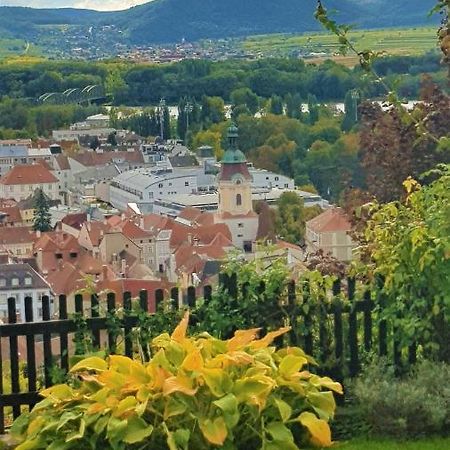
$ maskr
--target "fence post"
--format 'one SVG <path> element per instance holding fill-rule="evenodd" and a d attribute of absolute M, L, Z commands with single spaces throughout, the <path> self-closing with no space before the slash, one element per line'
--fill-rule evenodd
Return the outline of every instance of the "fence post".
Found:
<path fill-rule="evenodd" d="M 50 387 L 52 385 L 51 374 L 51 370 L 53 362 L 52 360 L 51 337 L 51 333 L 44 333 L 43 336 L 44 360 L 45 384 L 46 387 Z M 43 321 L 50 321 L 50 298 L 47 296 L 42 296 L 42 309 Z"/>
<path fill-rule="evenodd" d="M 124 292 L 123 296 L 124 316 L 124 332 L 125 338 L 124 336 L 125 342 L 125 356 L 132 358 L 133 354 L 133 344 L 131 335 L 132 329 L 129 322 L 130 314 L 132 309 L 131 294 L 130 292 Z"/>
<path fill-rule="evenodd" d="M 107 314 L 111 319 L 116 318 L 116 294 L 113 292 L 109 292 L 107 295 Z M 111 329 L 108 329 L 108 342 L 109 352 L 114 354 L 116 352 L 116 348 L 117 330 L 112 331 Z"/>
<path fill-rule="evenodd" d="M 312 322 L 312 318 L 310 296 L 310 286 L 308 281 L 306 280 L 303 287 L 303 306 L 302 304 L 304 322 L 306 331 L 305 332 L 304 340 L 305 344 L 305 351 L 308 355 L 313 356 L 313 341 Z"/>
<path fill-rule="evenodd" d="M 212 298 L 212 286 L 208 285 L 205 285 L 203 289 L 203 295 L 205 303 L 208 303 Z"/>
<path fill-rule="evenodd" d="M 36 369 L 35 346 L 35 338 L 34 334 L 26 334 L 27 358 L 27 370 L 28 386 L 29 392 L 35 392 L 37 389 L 37 373 Z M 33 322 L 33 301 L 32 297 L 27 296 L 24 300 L 25 306 L 25 322 Z M 32 407 L 30 404 L 30 411 Z"/>
<path fill-rule="evenodd" d="M 93 318 L 97 318 L 100 316 L 99 307 L 99 300 L 97 294 L 92 294 L 91 297 L 91 317 Z M 100 330 L 98 329 L 92 329 L 93 345 L 94 349 L 99 349 L 100 347 Z"/>
<path fill-rule="evenodd" d="M 341 290 L 341 280 L 337 279 L 333 284 L 333 288 L 332 288 L 334 299 L 333 303 L 334 315 L 334 327 L 335 349 L 335 356 L 339 366 L 343 365 L 342 364 L 343 348 L 343 333 L 342 310 L 342 303 L 339 297 Z"/>
<path fill-rule="evenodd" d="M 11 393 L 20 393 L 19 372 L 19 363 L 18 344 L 18 340 L 17 336 L 10 336 L 9 340 L 10 350 L 10 361 L 11 383 Z M 8 323 L 17 323 L 16 298 L 10 297 L 12 298 L 8 298 Z M 13 405 L 13 415 L 14 419 L 18 417 L 21 413 L 20 405 Z"/>
<path fill-rule="evenodd" d="M 367 290 L 364 294 L 364 347 L 367 352 L 371 351 L 372 345 L 372 311 L 371 292 Z"/>
<path fill-rule="evenodd" d="M 61 367 L 66 374 L 69 369 L 68 341 L 68 333 L 60 333 L 60 347 Z M 67 303 L 67 299 L 65 295 L 59 295 L 59 320 L 68 320 Z"/>
<path fill-rule="evenodd" d="M 86 352 L 85 343 L 85 336 L 84 329 L 77 329 L 74 340 L 75 342 L 75 355 L 82 355 Z M 83 303 L 83 298 L 82 294 L 75 294 L 75 314 L 79 316 L 81 320 L 84 318 Z"/>
<path fill-rule="evenodd" d="M 354 377 L 358 374 L 359 368 L 358 346 L 357 325 L 357 314 L 356 307 L 354 299 L 355 293 L 355 278 L 348 278 L 348 297 L 351 304 L 351 310 L 349 314 L 349 338 L 350 360 L 350 376 Z"/>
<path fill-rule="evenodd" d="M 190 308 L 194 308 L 196 303 L 196 292 L 195 287 L 191 286 L 189 286 L 187 290 L 187 306 Z"/>

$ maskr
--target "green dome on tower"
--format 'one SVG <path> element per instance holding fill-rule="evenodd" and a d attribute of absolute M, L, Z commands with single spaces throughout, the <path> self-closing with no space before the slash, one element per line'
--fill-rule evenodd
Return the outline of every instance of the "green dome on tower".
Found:
<path fill-rule="evenodd" d="M 237 148 L 237 140 L 239 135 L 237 126 L 233 122 L 228 129 L 227 135 L 228 141 L 228 149 L 226 150 L 222 160 L 222 164 L 246 163 L 246 158 L 242 151 Z"/>

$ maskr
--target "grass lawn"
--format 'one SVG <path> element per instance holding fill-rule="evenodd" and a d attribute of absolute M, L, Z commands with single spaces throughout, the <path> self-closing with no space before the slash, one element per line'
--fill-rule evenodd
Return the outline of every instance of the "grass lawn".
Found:
<path fill-rule="evenodd" d="M 403 441 L 377 440 L 354 440 L 347 442 L 337 442 L 333 448 L 345 450 L 446 450 L 450 449 L 450 438 L 444 439 L 435 438 L 433 439 L 428 439 L 413 441 L 401 442 Z"/>

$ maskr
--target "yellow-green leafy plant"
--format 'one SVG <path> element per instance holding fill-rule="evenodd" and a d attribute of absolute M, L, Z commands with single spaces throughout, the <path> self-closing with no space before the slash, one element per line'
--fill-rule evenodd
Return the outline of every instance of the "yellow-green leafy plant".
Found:
<path fill-rule="evenodd" d="M 289 347 L 277 351 L 271 344 L 275 338 L 287 332 L 290 328 L 283 328 L 258 339 L 258 329 L 237 331 L 231 339 L 225 341 L 214 338 L 207 333 L 187 338 L 188 313 L 171 335 L 163 334 L 152 340 L 152 360 L 145 364 L 122 356 L 112 355 L 104 359 L 95 356 L 82 360 L 71 369 L 74 379 L 74 383 L 57 385 L 45 390 L 41 393 L 44 398 L 30 413 L 22 415 L 13 425 L 12 432 L 18 443 L 17 450 L 45 449 L 50 450 L 83 449 L 139 449 L 200 450 L 220 447 L 229 450 L 237 449 L 294 450 L 306 445 L 331 446 L 331 435 L 328 422 L 333 416 L 335 408 L 334 392 L 342 393 L 341 385 L 326 377 L 319 377 L 305 369 L 315 362 L 298 347 Z"/>

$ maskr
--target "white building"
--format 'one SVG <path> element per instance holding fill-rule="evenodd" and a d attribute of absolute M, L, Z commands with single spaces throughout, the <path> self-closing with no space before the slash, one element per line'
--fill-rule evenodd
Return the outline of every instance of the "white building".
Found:
<path fill-rule="evenodd" d="M 25 298 L 30 297 L 32 302 L 33 310 L 33 318 L 36 322 L 42 320 L 42 297 L 47 296 L 51 297 L 52 293 L 49 285 L 28 263 L 20 263 L 18 264 L 0 264 L 0 320 L 6 323 L 8 319 L 8 299 L 13 297 L 16 301 L 16 307 L 17 321 L 21 322 L 25 322 Z"/>
<path fill-rule="evenodd" d="M 39 188 L 52 200 L 56 200 L 60 199 L 59 194 L 59 180 L 54 174 L 41 164 L 33 164 L 31 165 L 19 165 L 15 166 L 3 176 L 0 179 L 0 198 L 11 198 L 17 201 L 23 200 L 29 197 Z"/>

